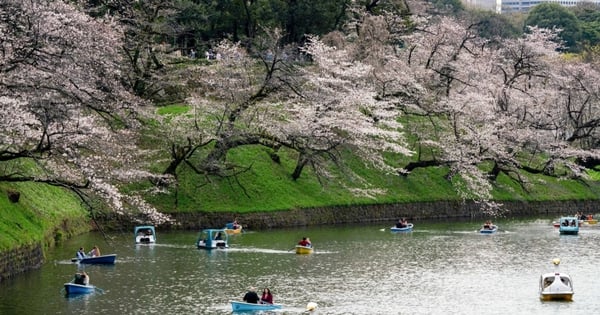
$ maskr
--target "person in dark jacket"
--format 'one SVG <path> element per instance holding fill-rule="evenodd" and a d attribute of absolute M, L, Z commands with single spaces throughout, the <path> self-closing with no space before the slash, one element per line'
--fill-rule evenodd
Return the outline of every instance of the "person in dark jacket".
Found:
<path fill-rule="evenodd" d="M 248 292 L 244 295 L 243 300 L 245 302 L 249 303 L 253 303 L 257 304 L 260 299 L 257 293 L 256 294 L 256 289 L 253 287 L 251 287 Z"/>

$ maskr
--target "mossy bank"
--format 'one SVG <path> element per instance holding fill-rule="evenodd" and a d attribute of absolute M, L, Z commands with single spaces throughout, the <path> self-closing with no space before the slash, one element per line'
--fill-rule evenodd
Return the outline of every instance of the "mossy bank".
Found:
<path fill-rule="evenodd" d="M 4 279 L 19 273 L 39 267 L 44 261 L 45 253 L 59 242 L 78 234 L 89 231 L 91 227 L 87 211 L 82 206 L 78 198 L 74 195 L 61 188 L 43 184 L 27 183 L 0 183 L 0 283 Z"/>

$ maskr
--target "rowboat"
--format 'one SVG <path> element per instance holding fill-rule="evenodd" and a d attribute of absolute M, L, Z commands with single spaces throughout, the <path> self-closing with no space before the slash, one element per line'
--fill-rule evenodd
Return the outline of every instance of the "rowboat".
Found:
<path fill-rule="evenodd" d="M 224 229 L 204 229 L 199 235 L 196 242 L 197 248 L 202 249 L 223 249 L 228 248 L 228 235 Z"/>
<path fill-rule="evenodd" d="M 156 242 L 156 238 L 155 227 L 153 226 L 145 225 L 143 226 L 136 226 L 134 229 L 134 233 L 135 243 L 138 244 L 152 244 Z"/>
<path fill-rule="evenodd" d="M 540 299 L 547 301 L 556 300 L 571 301 L 574 293 L 573 287 L 573 283 L 571 278 L 568 274 L 562 273 L 557 270 L 555 272 L 542 274 L 540 278 L 540 284 L 539 282 L 540 292 Z M 560 263 L 560 259 L 554 259 L 553 262 L 557 268 Z"/>
<path fill-rule="evenodd" d="M 479 231 L 480 234 L 492 234 L 497 232 L 498 228 L 496 225 L 493 225 L 489 227 L 482 227 Z"/>
<path fill-rule="evenodd" d="M 228 222 L 230 223 L 227 223 L 224 229 L 226 233 L 230 235 L 237 234 L 241 234 L 242 232 L 243 227 L 240 225 L 233 222 Z"/>
<path fill-rule="evenodd" d="M 577 235 L 579 231 L 579 220 L 575 217 L 561 217 L 559 221 L 560 224 L 559 229 L 559 233 L 562 234 L 573 235 Z"/>
<path fill-rule="evenodd" d="M 232 309 L 234 312 L 237 311 L 266 311 L 270 310 L 281 309 L 283 305 L 279 304 L 255 303 L 251 303 L 235 301 L 231 301 Z"/>
<path fill-rule="evenodd" d="M 70 283 L 64 283 L 64 287 L 67 295 L 83 294 L 87 294 L 95 292 L 96 288 L 96 287 L 92 285 L 88 285 L 76 284 L 72 282 L 68 282 Z"/>
<path fill-rule="evenodd" d="M 311 246 L 307 246 L 297 245 L 295 246 L 296 254 L 312 254 L 314 250 L 315 249 Z"/>
<path fill-rule="evenodd" d="M 411 232 L 413 228 L 414 225 L 412 223 L 408 223 L 405 227 L 398 227 L 394 226 L 390 228 L 391 232 L 397 233 L 395 232 Z"/>
<path fill-rule="evenodd" d="M 74 258 L 71 259 L 72 262 L 76 262 L 80 264 L 115 264 L 116 258 L 116 254 L 108 254 L 110 255 L 105 255 L 90 257 L 86 257 L 82 259 Z"/>

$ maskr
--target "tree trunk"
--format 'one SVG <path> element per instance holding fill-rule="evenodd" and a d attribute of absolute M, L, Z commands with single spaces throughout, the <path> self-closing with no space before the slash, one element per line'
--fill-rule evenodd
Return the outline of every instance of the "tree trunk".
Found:
<path fill-rule="evenodd" d="M 298 158 L 296 166 L 292 174 L 292 178 L 294 181 L 298 179 L 300 176 L 303 170 L 303 169 L 308 162 L 309 160 L 304 153 L 300 153 L 299 157 Z"/>

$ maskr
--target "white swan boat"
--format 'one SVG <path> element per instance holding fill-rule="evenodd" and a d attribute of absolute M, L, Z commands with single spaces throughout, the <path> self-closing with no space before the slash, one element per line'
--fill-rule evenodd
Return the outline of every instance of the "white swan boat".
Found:
<path fill-rule="evenodd" d="M 574 293 L 573 286 L 573 282 L 570 276 L 567 274 L 559 272 L 557 268 L 556 272 L 542 274 L 540 278 L 540 298 L 545 301 L 556 300 L 571 301 Z M 554 259 L 553 262 L 557 267 L 560 263 L 560 259 Z"/>

